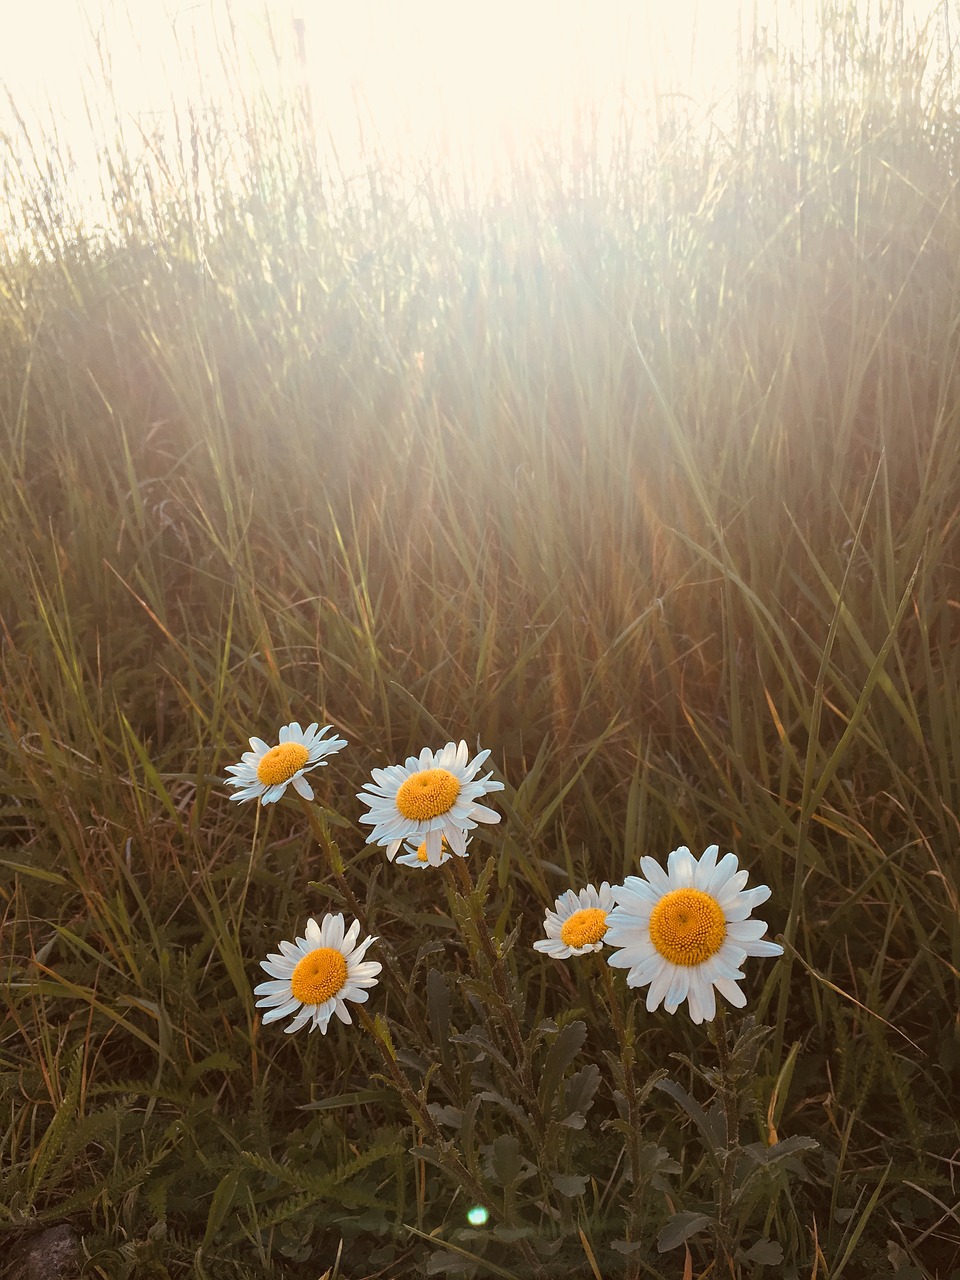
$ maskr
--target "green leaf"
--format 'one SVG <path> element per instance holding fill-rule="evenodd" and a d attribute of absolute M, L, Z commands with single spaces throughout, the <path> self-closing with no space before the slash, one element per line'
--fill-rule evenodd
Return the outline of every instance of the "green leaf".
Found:
<path fill-rule="evenodd" d="M 816 1150 L 819 1146 L 818 1142 L 811 1138 L 800 1136 L 795 1136 L 783 1140 L 770 1146 L 760 1143 L 749 1144 L 743 1148 L 744 1153 L 759 1164 L 771 1166 L 801 1151 Z"/>
<path fill-rule="evenodd" d="M 586 1039 L 587 1029 L 586 1023 L 578 1020 L 567 1024 L 560 1032 L 549 1049 L 543 1071 L 539 1093 L 541 1108 L 544 1114 L 548 1113 L 564 1072 L 580 1051 Z"/>
<path fill-rule="evenodd" d="M 697 1126 L 703 1138 L 706 1149 L 711 1159 L 716 1160 L 715 1151 L 722 1143 L 723 1139 L 720 1116 L 710 1117 L 699 1105 L 676 1081 L 668 1078 L 657 1080 L 654 1087 L 666 1093 L 681 1105 Z"/>
<path fill-rule="evenodd" d="M 566 1082 L 564 1090 L 564 1107 L 568 1120 L 575 1112 L 584 1117 L 593 1104 L 593 1099 L 600 1082 L 600 1070 L 596 1064 L 591 1063 L 583 1067 Z"/>
<path fill-rule="evenodd" d="M 783 1259 L 783 1248 L 778 1242 L 767 1240 L 761 1240 L 752 1246 L 748 1251 L 737 1251 L 737 1261 L 752 1263 L 762 1265 L 779 1265 Z"/>
<path fill-rule="evenodd" d="M 693 1235 L 708 1226 L 711 1220 L 706 1214 L 688 1211 L 683 1211 L 672 1216 L 661 1230 L 658 1236 L 657 1243 L 658 1252 L 663 1253 L 677 1247 Z"/>
<path fill-rule="evenodd" d="M 205 1231 L 201 1245 L 201 1252 L 207 1248 L 222 1225 L 234 1202 L 241 1172 L 241 1168 L 234 1168 L 221 1178 L 214 1192 L 208 1213 Z"/>
<path fill-rule="evenodd" d="M 462 1114 L 461 1110 L 450 1105 L 443 1105 L 430 1103 L 427 1110 L 437 1123 L 456 1129 L 460 1128 L 462 1121 Z"/>
<path fill-rule="evenodd" d="M 491 1165 L 494 1176 L 501 1186 L 509 1187 L 519 1179 L 522 1169 L 519 1141 L 513 1135 L 505 1134 L 495 1139 L 492 1145 Z"/>
<path fill-rule="evenodd" d="M 302 1110 L 310 1110 L 325 1111 L 349 1108 L 369 1104 L 384 1104 L 396 1102 L 396 1093 L 392 1090 L 367 1089 L 345 1094 L 336 1095 L 300 1105 L 297 1109 Z"/>
<path fill-rule="evenodd" d="M 589 1178 L 583 1175 L 563 1175 L 557 1174 L 552 1178 L 553 1186 L 563 1195 L 571 1199 L 582 1195 L 589 1184 Z"/>
<path fill-rule="evenodd" d="M 440 970 L 430 969 L 426 976 L 426 988 L 429 1020 L 433 1042 L 439 1050 L 442 1062 L 449 1070 L 453 1064 L 453 1056 L 450 1045 L 450 998 L 445 976 Z"/>

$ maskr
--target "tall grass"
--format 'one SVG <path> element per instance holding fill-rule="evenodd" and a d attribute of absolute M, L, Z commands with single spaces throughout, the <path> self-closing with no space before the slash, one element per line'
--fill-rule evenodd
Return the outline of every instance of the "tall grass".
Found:
<path fill-rule="evenodd" d="M 90 1276 L 148 1276 L 529 1274 L 509 1230 L 466 1230 L 464 1194 L 427 1158 L 364 1030 L 286 1038 L 260 1025 L 252 994 L 259 957 L 341 899 L 296 806 L 231 806 L 221 779 L 248 739 L 292 719 L 332 722 L 350 743 L 319 783 L 353 889 L 408 980 L 406 1009 L 385 981 L 370 1002 L 408 1036 L 400 1058 L 415 1079 L 491 1080 L 474 1136 L 494 1200 L 516 1109 L 507 1071 L 437 1034 L 475 1024 L 484 992 L 467 983 L 463 923 L 437 879 L 392 868 L 363 839 L 355 794 L 372 767 L 460 736 L 494 749 L 505 822 L 475 843 L 474 865 L 494 859 L 485 909 L 499 939 L 520 928 L 507 962 L 531 1031 L 544 1017 L 588 1027 L 575 1068 L 600 1067 L 587 1147 L 570 1140 L 568 1175 L 585 1175 L 584 1191 L 540 1204 L 557 1274 L 677 1276 L 683 1263 L 655 1246 L 663 1221 L 702 1198 L 698 1137 L 662 1090 L 642 1103 L 650 1160 L 638 1252 L 613 1248 L 636 1187 L 619 1164 L 608 1016 L 586 971 L 537 956 L 543 911 L 565 887 L 637 873 L 639 856 L 718 842 L 774 890 L 767 914 L 788 954 L 747 977 L 752 1012 L 772 1028 L 752 1075 L 752 1136 L 813 1134 L 800 1185 L 769 1184 L 743 1237 L 780 1241 L 787 1277 L 960 1276 L 957 1190 L 960 970 L 960 645 L 960 230 L 958 84 L 942 25 L 911 34 L 894 9 L 878 31 L 837 6 L 798 61 L 755 35 L 731 118 L 696 131 L 665 98 L 657 138 L 553 153 L 517 162 L 494 195 L 453 186 L 440 166 L 411 177 L 372 160 L 361 186 L 320 163 L 300 103 L 278 118 L 250 108 L 242 150 L 200 114 L 179 123 L 190 145 L 135 162 L 121 147 L 104 154 L 107 212 L 95 228 L 71 211 L 65 164 L 35 139 L 44 181 L 7 167 L 5 198 L 21 239 L 0 264 L 2 799 L 1 1233 L 11 1238 L 65 1220 L 81 1234 Z M 710 1048 L 683 1016 L 647 1015 L 631 996 L 638 1055 L 647 1074 Z M 692 1239 L 685 1274 L 720 1274 Z"/>

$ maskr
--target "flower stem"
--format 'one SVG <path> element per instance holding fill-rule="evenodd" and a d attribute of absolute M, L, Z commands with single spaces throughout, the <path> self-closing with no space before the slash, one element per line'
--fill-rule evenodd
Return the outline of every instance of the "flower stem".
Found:
<path fill-rule="evenodd" d="M 455 866 L 462 896 L 468 904 L 479 941 L 487 960 L 501 1009 L 504 1023 L 537 1130 L 543 1132 L 543 1118 L 533 1081 L 530 1064 L 508 986 L 505 962 L 499 948 L 489 930 L 481 904 L 477 899 L 474 884 L 464 858 L 455 856 L 450 860 Z"/>
<path fill-rule="evenodd" d="M 728 1048 L 726 1019 L 723 1007 L 718 1000 L 716 1020 L 714 1026 L 714 1039 L 717 1050 L 719 1090 L 724 1122 L 724 1144 L 720 1159 L 720 1174 L 716 1225 L 718 1245 L 723 1255 L 731 1277 L 736 1277 L 731 1217 L 733 1181 L 739 1144 L 739 1098 L 730 1073 L 730 1058 Z"/>
<path fill-rule="evenodd" d="M 618 995 L 609 966 L 601 952 L 597 955 L 607 1003 L 620 1045 L 623 1070 L 624 1089 L 628 1107 L 629 1143 L 629 1155 L 633 1186 L 633 1192 L 627 1217 L 626 1238 L 629 1242 L 635 1240 L 634 1229 L 639 1216 L 640 1202 L 639 1180 L 640 1176 L 640 1141 L 638 1108 L 633 1068 L 635 1060 L 634 1038 L 632 1032 L 628 1033 Z M 638 1263 L 632 1274 L 639 1274 Z"/>
<path fill-rule="evenodd" d="M 359 921 L 364 934 L 370 934 L 374 932 L 368 923 L 365 911 L 346 880 L 342 858 L 330 834 L 326 820 L 318 806 L 297 795 L 312 831 L 326 858 L 327 863 L 341 894 L 355 918 Z M 378 946 L 384 957 L 391 987 L 399 999 L 409 1023 L 425 1041 L 429 1038 L 421 1017 L 412 1004 L 407 984 L 398 977 L 403 972 L 393 948 L 385 938 L 378 934 Z"/>

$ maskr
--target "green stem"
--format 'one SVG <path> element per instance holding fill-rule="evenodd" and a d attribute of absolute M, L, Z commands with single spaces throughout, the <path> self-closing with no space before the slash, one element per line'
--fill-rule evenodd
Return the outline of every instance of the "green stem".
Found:
<path fill-rule="evenodd" d="M 504 959 L 488 928 L 481 904 L 477 900 L 474 884 L 464 858 L 454 856 L 451 861 L 455 868 L 462 895 L 468 904 L 479 941 L 486 957 L 500 1005 L 504 1023 L 519 1070 L 521 1079 L 538 1133 L 543 1133 L 544 1123 L 522 1035 L 508 987 Z"/>
<path fill-rule="evenodd" d="M 628 1034 L 618 995 L 609 966 L 601 952 L 598 956 L 607 1003 L 620 1045 L 625 1091 L 628 1106 L 629 1152 L 633 1184 L 633 1192 L 627 1217 L 626 1239 L 631 1242 L 634 1238 L 634 1228 L 640 1216 L 640 1190 L 639 1186 L 640 1150 L 639 1118 L 633 1068 L 635 1061 L 634 1039 L 632 1034 Z M 640 1275 L 638 1262 L 631 1271 L 630 1275 Z"/>
<path fill-rule="evenodd" d="M 717 1220 L 717 1239 L 731 1276 L 736 1277 L 731 1216 L 733 1185 L 737 1153 L 739 1149 L 739 1098 L 731 1077 L 725 1011 L 718 1000 L 714 1036 L 718 1058 L 719 1090 L 724 1121 L 724 1144 L 721 1156 Z"/>
<path fill-rule="evenodd" d="M 331 838 L 325 818 L 318 806 L 297 795 L 312 831 L 325 856 L 328 866 L 341 894 L 355 918 L 359 921 L 365 936 L 374 933 L 367 920 L 366 913 L 345 878 L 343 862 L 338 850 Z M 384 957 L 386 974 L 392 990 L 399 999 L 408 1023 L 426 1043 L 430 1039 L 418 1011 L 413 1007 L 407 985 L 399 976 L 402 972 L 394 949 L 383 936 L 377 935 L 377 944 Z"/>

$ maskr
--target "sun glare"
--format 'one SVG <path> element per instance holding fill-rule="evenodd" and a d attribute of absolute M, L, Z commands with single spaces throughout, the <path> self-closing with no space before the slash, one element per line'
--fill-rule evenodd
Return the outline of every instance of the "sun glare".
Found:
<path fill-rule="evenodd" d="M 373 152 L 381 162 L 415 168 L 421 160 L 441 157 L 452 170 L 465 165 L 475 178 L 522 158 L 525 152 L 588 131 L 596 145 L 613 136 L 626 110 L 635 132 L 654 121 L 657 94 L 681 95 L 693 117 L 734 96 L 738 48 L 757 30 L 782 49 L 799 49 L 816 29 L 816 0 L 674 1 L 667 5 L 637 0 L 491 0 L 480 6 L 417 0 L 402 6 L 356 0 L 349 5 L 298 0 L 81 0 L 35 0 L 10 19 L 16 34 L 0 45 L 0 82 L 34 137 L 53 138 L 57 153 L 69 156 L 74 175 L 94 166 L 98 147 L 122 130 L 127 155 L 190 106 L 240 117 L 250 100 L 297 91 L 308 106 L 317 138 L 347 173 Z M 905 0 L 905 17 L 915 23 L 931 12 L 932 0 Z M 0 103 L 0 130 L 15 138 L 19 128 L 9 107 Z M 866 19 L 879 1 L 858 5 Z"/>

